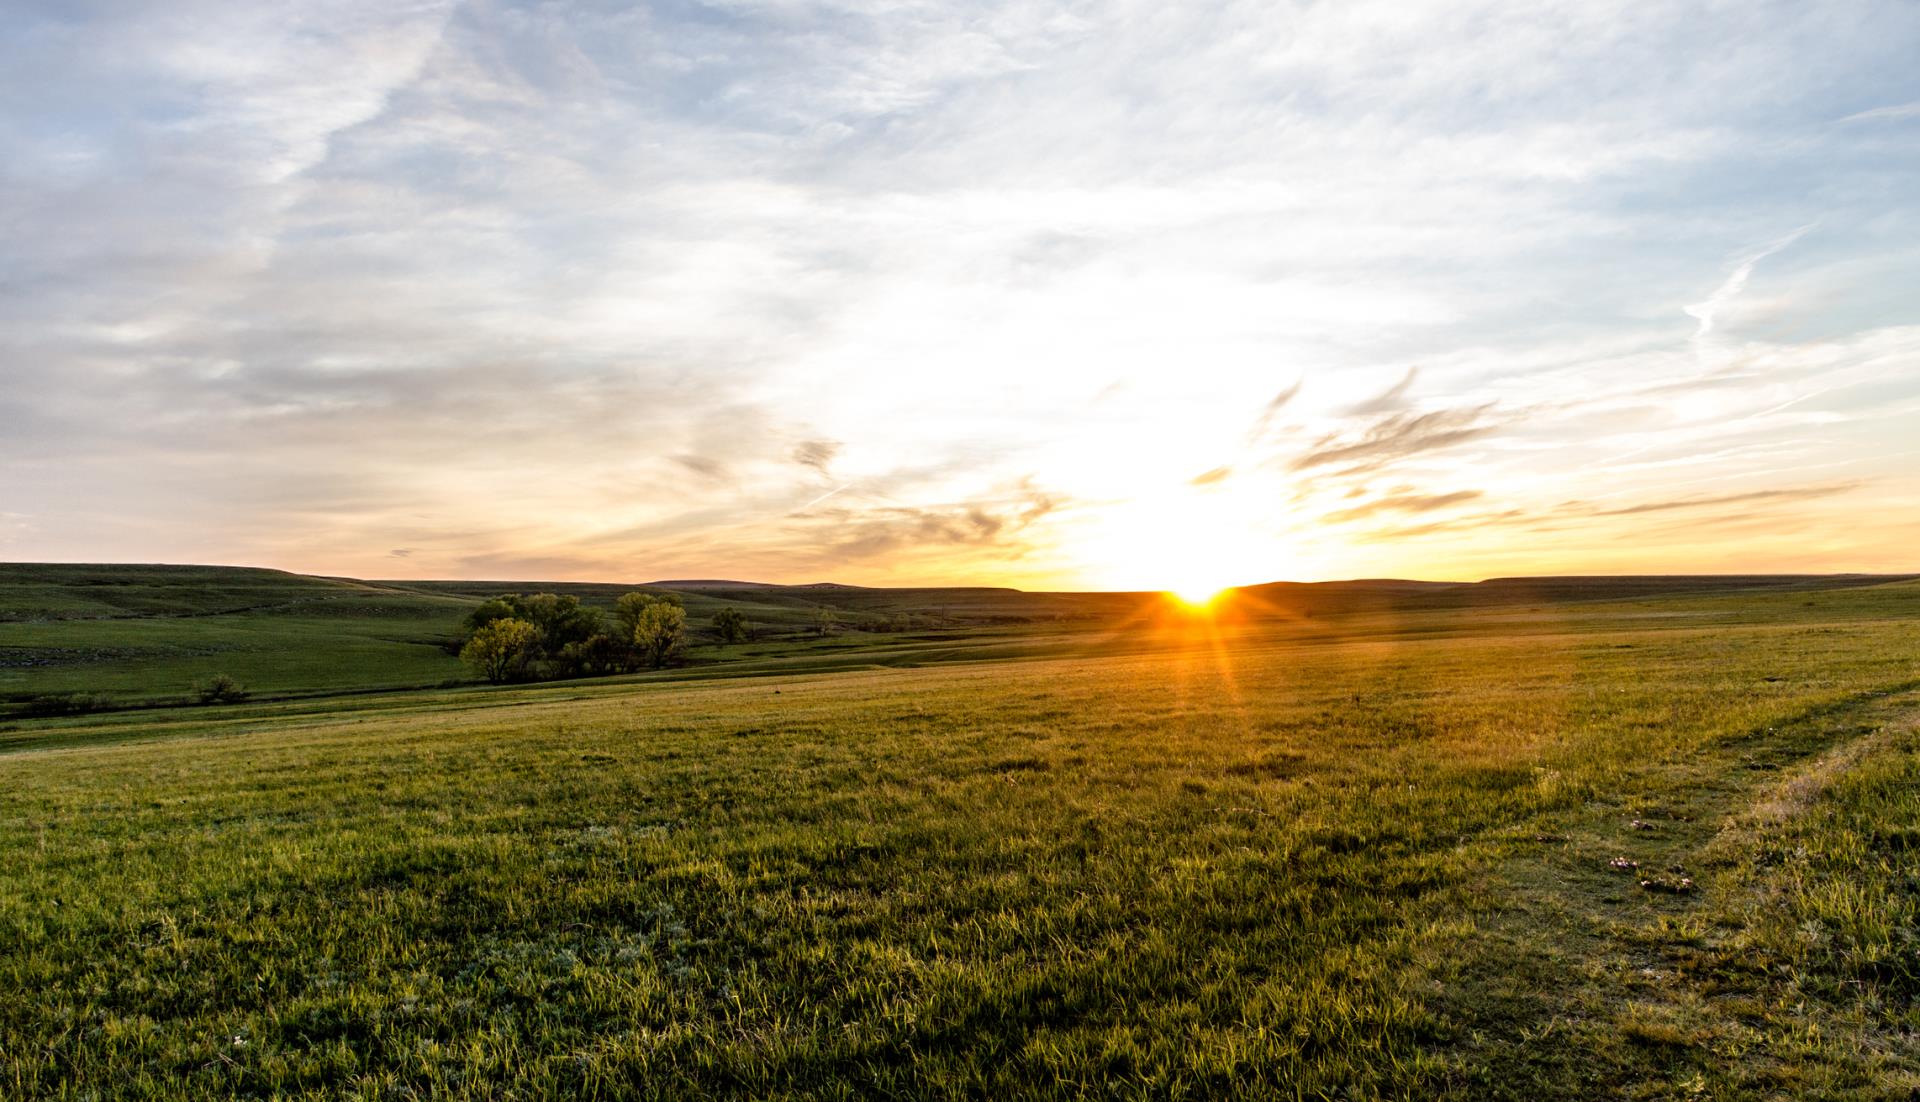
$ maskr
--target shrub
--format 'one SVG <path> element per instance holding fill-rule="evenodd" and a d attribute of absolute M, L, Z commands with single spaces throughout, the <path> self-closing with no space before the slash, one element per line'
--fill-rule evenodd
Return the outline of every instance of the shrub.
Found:
<path fill-rule="evenodd" d="M 204 704 L 236 703 L 248 699 L 251 694 L 241 683 L 227 674 L 222 673 L 215 675 L 205 683 L 196 687 L 196 694 L 199 701 Z"/>
<path fill-rule="evenodd" d="M 111 700 L 105 694 L 72 692 L 38 695 L 27 701 L 22 710 L 24 715 L 41 717 L 48 716 L 75 715 L 105 710 L 111 707 Z"/>

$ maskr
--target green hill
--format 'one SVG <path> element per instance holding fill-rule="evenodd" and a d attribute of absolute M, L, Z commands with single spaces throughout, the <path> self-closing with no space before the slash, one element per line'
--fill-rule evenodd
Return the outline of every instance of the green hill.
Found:
<path fill-rule="evenodd" d="M 259 693 L 320 692 L 437 684 L 465 676 L 459 661 L 442 649 L 471 602 L 344 579 L 312 577 L 261 569 L 189 566 L 0 564 L 0 700 L 17 705 L 52 694 L 84 693 L 114 704 L 185 700 L 197 684 L 224 672 Z"/>
<path fill-rule="evenodd" d="M 240 567 L 0 563 L 0 714 L 19 713 L 76 693 L 87 707 L 175 704 L 190 700 L 196 686 L 221 673 L 237 679 L 257 696 L 280 697 L 454 685 L 470 675 L 448 648 L 468 610 L 502 593 L 556 592 L 604 609 L 629 590 L 672 591 L 684 600 L 693 634 L 688 667 L 666 675 L 675 678 L 919 665 L 1053 654 L 1125 653 L 1138 647 L 1136 626 L 1164 612 L 1163 597 L 1149 593 L 1037 593 L 997 587 L 875 588 L 832 584 L 786 585 L 699 579 L 627 583 L 515 581 L 363 581 Z M 1502 618 L 1516 630 L 1551 631 L 1569 615 L 1634 620 L 1667 616 L 1677 600 L 1708 614 L 1792 619 L 1797 601 L 1818 590 L 1861 589 L 1895 578 L 1846 575 L 1498 579 L 1475 584 L 1394 580 L 1271 584 L 1243 588 L 1221 611 L 1222 625 L 1279 624 L 1310 639 L 1315 633 L 1387 637 L 1459 631 L 1459 609 Z M 714 613 L 728 606 L 742 611 L 754 629 L 750 643 L 722 647 L 709 628 Z M 815 630 L 821 610 L 832 612 L 837 628 L 825 638 Z M 1887 608 L 1887 590 L 1878 589 L 1874 606 Z"/>

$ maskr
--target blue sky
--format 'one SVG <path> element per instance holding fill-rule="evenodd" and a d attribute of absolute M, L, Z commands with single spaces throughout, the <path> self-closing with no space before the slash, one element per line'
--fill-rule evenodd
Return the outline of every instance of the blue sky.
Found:
<path fill-rule="evenodd" d="M 1118 587 L 1379 575 L 1454 577 L 1589 571 L 1901 570 L 1920 562 L 1920 8 L 1910 3 L 1519 4 L 467 3 L 10 4 L 0 43 L 0 558 L 238 562 L 356 575 L 639 579 L 672 576 Z"/>

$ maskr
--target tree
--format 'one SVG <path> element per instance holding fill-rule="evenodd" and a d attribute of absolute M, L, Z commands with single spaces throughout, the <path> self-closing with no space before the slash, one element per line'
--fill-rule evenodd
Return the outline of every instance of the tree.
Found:
<path fill-rule="evenodd" d="M 614 616 L 621 626 L 623 636 L 630 639 L 634 638 L 645 610 L 656 603 L 666 603 L 679 607 L 682 600 L 675 594 L 656 595 L 640 592 L 630 592 L 617 599 L 614 605 Z"/>
<path fill-rule="evenodd" d="M 476 631 L 497 620 L 520 617 L 517 605 L 518 598 L 502 596 L 486 600 L 466 618 L 465 625 L 469 633 Z"/>
<path fill-rule="evenodd" d="M 540 640 L 539 628 L 525 620 L 509 617 L 491 621 L 474 632 L 459 656 L 489 682 L 499 683 L 523 676 L 531 663 L 537 656 Z"/>
<path fill-rule="evenodd" d="M 604 629 L 604 615 L 597 610 L 582 607 L 577 596 L 537 593 L 516 599 L 517 617 L 533 624 L 539 630 L 541 650 L 549 657 L 555 656 L 569 644 L 585 641 Z"/>
<path fill-rule="evenodd" d="M 684 646 L 686 618 L 684 609 L 676 602 L 656 600 L 640 611 L 633 640 L 650 665 L 658 669 L 680 654 Z"/>
<path fill-rule="evenodd" d="M 553 659 L 554 672 L 561 677 L 595 676 L 629 671 L 636 666 L 635 646 L 620 641 L 605 633 L 598 633 L 585 640 L 567 644 Z"/>
<path fill-rule="evenodd" d="M 823 637 L 832 634 L 838 623 L 838 617 L 831 609 L 821 608 L 814 613 L 813 624 L 816 635 Z"/>
<path fill-rule="evenodd" d="M 746 641 L 749 636 L 749 626 L 745 616 L 737 608 L 725 607 L 718 611 L 712 619 L 712 626 L 725 644 L 733 644 Z"/>

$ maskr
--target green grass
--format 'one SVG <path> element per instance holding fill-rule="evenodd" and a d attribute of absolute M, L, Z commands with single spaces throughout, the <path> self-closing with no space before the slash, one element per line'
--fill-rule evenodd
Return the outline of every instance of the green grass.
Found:
<path fill-rule="evenodd" d="M 1915 1086 L 1913 937 L 1919 586 L 1380 613 L 1199 631 L 1141 629 L 948 640 L 976 662 L 816 673 L 789 669 L 707 681 L 642 679 L 297 701 L 11 724 L 0 748 L 0 985 L 32 997 L 0 1000 L 0 1095 L 11 1097 L 1647 1097 L 1908 1097 Z M 1638 883 L 1686 876 L 1697 890 L 1664 895 Z"/>
<path fill-rule="evenodd" d="M 32 710 L 41 697 L 72 697 L 109 708 L 175 706 L 193 701 L 195 687 L 225 673 L 261 697 L 287 698 L 468 683 L 473 677 L 443 646 L 478 602 L 503 592 L 561 591 L 603 609 L 637 584 L 524 582 L 367 582 L 225 567 L 40 564 L 0 564 L 0 717 Z M 687 583 L 680 589 L 693 629 L 690 666 L 674 676 L 700 678 L 1139 651 L 1142 625 L 1166 612 L 1157 594 L 1026 593 L 1002 588 L 874 589 L 857 587 Z M 1916 601 L 1860 576 L 1498 580 L 1477 585 L 1367 582 L 1252 587 L 1234 607 L 1232 619 L 1303 640 L 1461 634 L 1500 625 L 1512 633 L 1560 630 L 1570 617 L 1593 626 L 1686 617 L 1783 624 L 1843 607 L 1863 616 L 1912 614 Z M 707 626 L 723 606 L 742 610 L 758 635 L 752 644 L 721 646 Z M 815 614 L 832 610 L 842 623 L 827 639 L 814 636 Z"/>
<path fill-rule="evenodd" d="M 471 672 L 444 648 L 467 613 L 488 597 L 511 592 L 563 592 L 603 609 L 637 585 L 525 582 L 365 582 L 245 568 L 0 563 L 0 716 L 26 709 L 37 698 L 75 694 L 109 707 L 173 706 L 193 700 L 194 687 L 224 672 L 260 696 L 283 697 L 435 686 L 472 680 Z M 690 658 L 695 667 L 728 664 L 728 674 L 778 668 L 829 669 L 1003 656 L 1009 635 L 1030 651 L 1034 638 L 1104 628 L 1138 610 L 1141 595 L 1027 594 L 1005 589 L 874 590 L 873 588 L 744 586 L 681 589 L 693 630 Z M 725 606 L 747 614 L 758 638 L 748 645 L 722 646 L 712 637 L 711 616 Z M 814 637 L 815 614 L 826 607 L 843 620 L 830 638 Z"/>
<path fill-rule="evenodd" d="M 195 685 L 224 672 L 260 693 L 318 692 L 433 684 L 467 677 L 461 664 L 441 647 L 473 602 L 344 580 L 312 578 L 273 571 L 190 567 L 80 567 L 0 565 L 0 700 L 24 701 L 43 694 L 95 694 L 116 705 L 190 700 Z"/>

